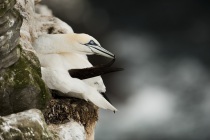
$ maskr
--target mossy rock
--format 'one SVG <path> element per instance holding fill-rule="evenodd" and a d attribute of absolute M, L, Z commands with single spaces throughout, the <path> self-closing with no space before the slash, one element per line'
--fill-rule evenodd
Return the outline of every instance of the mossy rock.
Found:
<path fill-rule="evenodd" d="M 39 62 L 36 56 L 32 52 L 24 51 L 19 47 L 18 49 L 21 51 L 19 60 L 13 65 L 5 69 L 0 70 L 0 114 L 1 116 L 8 115 L 12 113 L 16 113 L 19 112 L 33 108 L 35 108 L 43 110 L 51 97 L 51 95 L 48 89 L 45 85 L 41 78 L 41 71 Z"/>

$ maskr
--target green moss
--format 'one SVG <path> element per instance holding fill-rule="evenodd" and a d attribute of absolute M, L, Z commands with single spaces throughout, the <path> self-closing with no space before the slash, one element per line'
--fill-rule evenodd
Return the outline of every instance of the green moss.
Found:
<path fill-rule="evenodd" d="M 34 53 L 22 50 L 19 45 L 18 47 L 21 55 L 19 59 L 15 64 L 4 70 L 0 72 L 0 78 L 3 79 L 3 82 L 0 82 L 0 101 L 2 102 L 7 99 L 9 100 L 4 102 L 9 102 L 8 106 L 11 106 L 11 110 L 13 110 L 13 112 L 8 112 L 5 114 L 19 112 L 24 110 L 33 108 L 44 109 L 51 97 L 49 90 L 45 85 L 42 79 L 41 78 L 41 72 L 40 65 L 38 59 L 35 55 Z M 0 112 L 2 112 L 7 107 L 4 103 L 4 107 L 0 105 Z M 2 98 L 4 97 L 5 99 Z"/>
<path fill-rule="evenodd" d="M 12 73 L 14 73 L 15 70 L 14 84 L 14 88 L 18 90 L 20 89 L 20 90 L 24 88 L 27 84 L 31 84 L 31 85 L 36 87 L 36 88 L 40 89 L 40 102 L 41 106 L 45 106 L 46 104 L 46 100 L 47 100 L 51 97 L 48 95 L 50 95 L 49 91 L 46 87 L 44 83 L 41 78 L 41 71 L 39 62 L 35 55 L 31 52 L 27 52 L 27 53 L 22 51 L 22 54 L 19 61 L 12 67 L 11 68 Z M 30 60 L 29 60 L 27 56 L 30 56 Z M 31 62 L 34 61 L 34 63 Z"/>

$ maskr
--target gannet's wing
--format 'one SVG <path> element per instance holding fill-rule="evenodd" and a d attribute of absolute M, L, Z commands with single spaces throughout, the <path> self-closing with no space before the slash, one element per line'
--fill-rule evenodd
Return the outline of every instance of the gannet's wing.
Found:
<path fill-rule="evenodd" d="M 118 68 L 110 67 L 114 62 L 115 60 L 113 59 L 112 61 L 106 64 L 99 65 L 87 68 L 81 69 L 73 69 L 69 70 L 69 75 L 70 73 L 71 77 L 77 78 L 83 80 L 88 84 L 89 84 L 92 86 L 99 86 L 99 88 L 97 88 L 103 97 L 111 104 L 111 102 L 110 100 L 104 92 L 106 91 L 106 90 L 101 77 L 99 76 L 101 75 L 113 72 L 115 72 L 123 70 L 122 68 Z M 90 84 L 95 84 L 93 85 Z"/>
<path fill-rule="evenodd" d="M 124 69 L 120 68 L 110 67 L 114 62 L 115 60 L 113 59 L 112 61 L 106 64 L 103 64 L 87 68 L 79 69 L 70 69 L 69 71 L 69 75 L 70 73 L 71 77 L 81 79 L 81 80 L 90 78 L 102 75 L 113 72 L 121 71 Z"/>
<path fill-rule="evenodd" d="M 73 53 L 68 53 L 64 54 L 61 54 L 59 55 L 62 60 L 63 61 L 59 63 L 63 63 L 65 67 L 66 72 L 67 71 L 71 69 L 81 69 L 89 67 L 92 67 L 93 66 L 88 60 L 86 55 L 79 54 Z M 102 79 L 101 76 L 99 76 L 95 77 L 86 79 L 83 79 L 84 82 L 90 86 L 96 88 L 98 92 L 105 92 L 106 90 L 106 88 Z M 79 79 L 78 77 L 74 77 L 74 78 L 78 78 Z"/>

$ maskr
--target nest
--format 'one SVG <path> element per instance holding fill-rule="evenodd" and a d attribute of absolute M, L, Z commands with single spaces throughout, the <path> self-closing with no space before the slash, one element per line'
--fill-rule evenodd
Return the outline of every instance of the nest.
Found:
<path fill-rule="evenodd" d="M 98 119 L 98 107 L 91 103 L 81 99 L 76 98 L 60 97 L 55 93 L 59 91 L 52 91 L 53 98 L 52 98 L 47 107 L 44 111 L 44 116 L 47 124 L 63 124 L 71 121 L 72 120 L 73 120 L 80 123 L 86 128 L 92 124 L 94 124 Z"/>

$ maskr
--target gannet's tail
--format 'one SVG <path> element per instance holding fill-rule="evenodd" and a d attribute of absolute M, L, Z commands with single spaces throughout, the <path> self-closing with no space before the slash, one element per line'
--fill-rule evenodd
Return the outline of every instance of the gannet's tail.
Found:
<path fill-rule="evenodd" d="M 85 96 L 87 96 L 86 99 L 90 101 L 94 104 L 99 107 L 99 108 L 112 110 L 114 112 L 118 110 L 106 100 L 99 92 L 93 92 L 95 91 L 91 92 L 87 95 Z"/>

